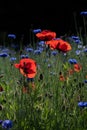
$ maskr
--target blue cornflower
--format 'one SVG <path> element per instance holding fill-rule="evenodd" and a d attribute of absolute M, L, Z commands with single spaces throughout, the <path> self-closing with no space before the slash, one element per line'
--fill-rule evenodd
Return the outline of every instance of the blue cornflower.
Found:
<path fill-rule="evenodd" d="M 79 15 L 87 15 L 87 11 L 83 11 L 79 13 L 81 14 Z"/>
<path fill-rule="evenodd" d="M 81 50 L 77 50 L 75 51 L 77 56 L 78 55 L 81 53 Z"/>
<path fill-rule="evenodd" d="M 84 80 L 84 83 L 87 83 L 87 80 Z"/>
<path fill-rule="evenodd" d="M 44 41 L 40 41 L 38 44 L 38 45 L 43 47 L 45 44 L 45 42 Z"/>
<path fill-rule="evenodd" d="M 79 40 L 79 37 L 77 36 L 71 36 L 71 38 L 75 40 Z"/>
<path fill-rule="evenodd" d="M 87 48 L 86 47 L 83 51 L 83 52 L 87 52 Z"/>
<path fill-rule="evenodd" d="M 36 33 L 34 34 L 41 32 L 41 29 L 35 29 L 34 28 L 33 33 Z"/>
<path fill-rule="evenodd" d="M 51 54 L 55 56 L 58 54 L 58 51 L 52 51 Z"/>
<path fill-rule="evenodd" d="M 80 107 L 87 107 L 87 102 L 79 102 L 78 105 Z"/>
<path fill-rule="evenodd" d="M 28 58 L 30 56 L 26 55 L 22 55 L 20 56 L 23 60 L 23 58 Z"/>
<path fill-rule="evenodd" d="M 26 48 L 26 51 L 29 52 L 33 52 L 33 48 Z"/>
<path fill-rule="evenodd" d="M 69 59 L 68 62 L 72 64 L 76 64 L 77 62 L 77 60 L 75 59 Z"/>
<path fill-rule="evenodd" d="M 11 56 L 10 61 L 14 61 L 18 58 L 15 57 L 12 57 Z"/>
<path fill-rule="evenodd" d="M 2 123 L 2 128 L 3 128 L 7 129 L 12 128 L 13 124 L 14 123 L 10 120 L 4 120 Z"/>
<path fill-rule="evenodd" d="M 80 44 L 81 43 L 80 39 L 78 39 L 74 41 L 76 42 L 74 43 Z"/>
<path fill-rule="evenodd" d="M 0 120 L 0 124 L 2 124 L 3 120 Z"/>
<path fill-rule="evenodd" d="M 16 39 L 16 35 L 14 34 L 8 34 L 8 37 L 14 39 Z"/>
<path fill-rule="evenodd" d="M 40 50 L 36 50 L 35 49 L 34 54 L 41 54 L 43 52 Z"/>
<path fill-rule="evenodd" d="M 6 53 L 0 53 L 0 57 L 7 57 L 10 56 Z"/>

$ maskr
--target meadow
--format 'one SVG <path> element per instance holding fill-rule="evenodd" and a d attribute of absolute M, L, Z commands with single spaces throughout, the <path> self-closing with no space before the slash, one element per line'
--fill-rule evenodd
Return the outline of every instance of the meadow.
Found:
<path fill-rule="evenodd" d="M 72 48 L 69 52 L 63 52 L 56 49 L 52 50 L 46 46 L 44 41 L 38 40 L 32 32 L 33 40 L 28 44 L 26 46 L 22 44 L 22 40 L 18 45 L 15 41 L 16 38 L 14 34 L 7 35 L 7 39 L 5 39 L 3 43 L 0 47 L 0 129 L 13 130 L 69 130 L 87 130 L 87 93 L 87 57 L 86 34 L 86 28 L 85 30 L 85 37 L 82 36 L 80 31 L 77 32 L 78 35 L 74 35 L 66 37 L 62 37 L 65 41 L 69 42 Z M 34 91 L 32 88 L 32 84 L 27 82 L 26 78 L 14 67 L 14 63 L 18 63 L 22 58 L 30 58 L 35 60 L 37 64 L 37 73 L 34 79 L 35 87 Z M 12 124 L 6 126 L 6 123 L 2 128 L 3 121 L 10 120 Z M 81 65 L 74 71 L 74 64 Z M 28 87 L 28 91 L 24 90 Z M 34 44 L 32 46 L 31 42 Z"/>

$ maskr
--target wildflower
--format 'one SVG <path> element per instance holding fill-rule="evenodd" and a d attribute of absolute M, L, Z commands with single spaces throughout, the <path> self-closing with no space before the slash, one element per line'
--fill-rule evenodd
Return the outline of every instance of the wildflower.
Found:
<path fill-rule="evenodd" d="M 36 50 L 35 49 L 34 54 L 38 54 L 38 55 L 42 53 L 42 51 L 40 50 Z"/>
<path fill-rule="evenodd" d="M 10 59 L 11 63 L 12 61 L 16 61 L 17 58 L 15 57 L 11 57 Z"/>
<path fill-rule="evenodd" d="M 7 57 L 10 56 L 6 53 L 0 53 L 0 57 Z"/>
<path fill-rule="evenodd" d="M 72 64 L 76 64 L 77 62 L 77 60 L 75 59 L 69 59 L 68 62 Z"/>
<path fill-rule="evenodd" d="M 80 38 L 77 36 L 72 36 L 70 37 L 74 40 L 78 40 Z"/>
<path fill-rule="evenodd" d="M 12 128 L 13 124 L 14 123 L 10 120 L 4 120 L 2 123 L 2 128 L 7 129 L 8 129 Z"/>
<path fill-rule="evenodd" d="M 51 54 L 52 55 L 56 56 L 58 53 L 57 51 L 52 51 Z"/>
<path fill-rule="evenodd" d="M 44 30 L 36 34 L 36 37 L 41 40 L 44 41 L 48 41 L 54 39 L 52 38 L 56 38 L 56 33 L 49 30 Z"/>
<path fill-rule="evenodd" d="M 21 59 L 19 63 L 20 64 L 14 64 L 15 67 L 19 69 L 21 74 L 28 78 L 34 78 L 37 72 L 36 69 L 37 69 L 37 65 L 35 60 L 28 58 L 23 58 L 25 59 Z"/>
<path fill-rule="evenodd" d="M 74 70 L 73 69 L 69 69 L 68 72 L 68 76 L 72 75 L 74 72 Z"/>
<path fill-rule="evenodd" d="M 86 48 L 82 50 L 84 51 L 82 52 L 87 52 L 87 48 Z"/>
<path fill-rule="evenodd" d="M 52 50 L 56 49 L 65 53 L 66 52 L 71 50 L 72 49 L 71 45 L 67 42 L 61 39 L 53 39 L 49 41 L 46 41 L 45 44 L 49 45 L 49 46 Z"/>
<path fill-rule="evenodd" d="M 76 50 L 76 55 L 77 55 L 81 54 L 81 50 Z"/>
<path fill-rule="evenodd" d="M 23 58 L 28 58 L 30 56 L 26 55 L 22 55 L 20 56 L 23 60 Z"/>
<path fill-rule="evenodd" d="M 45 44 L 45 42 L 44 41 L 40 41 L 38 44 L 38 45 L 43 47 Z"/>
<path fill-rule="evenodd" d="M 83 11 L 79 13 L 81 14 L 79 15 L 83 15 L 83 16 L 87 15 L 87 11 Z"/>
<path fill-rule="evenodd" d="M 61 71 L 59 74 L 59 77 L 60 81 L 65 81 L 65 77 L 63 75 Z"/>
<path fill-rule="evenodd" d="M 0 120 L 0 124 L 2 124 L 3 120 Z"/>
<path fill-rule="evenodd" d="M 78 64 L 74 64 L 74 71 L 79 72 L 82 68 L 82 66 L 81 65 L 77 63 Z"/>
<path fill-rule="evenodd" d="M 87 83 L 87 80 L 84 80 L 84 83 Z"/>
<path fill-rule="evenodd" d="M 87 107 L 87 102 L 82 102 L 81 100 L 78 104 L 79 107 Z"/>
<path fill-rule="evenodd" d="M 33 48 L 26 48 L 26 51 L 29 52 L 33 52 Z"/>
<path fill-rule="evenodd" d="M 8 37 L 14 39 L 16 39 L 16 35 L 14 34 L 8 34 Z"/>
<path fill-rule="evenodd" d="M 36 33 L 34 34 L 41 32 L 41 29 L 35 29 L 34 28 L 33 33 Z"/>

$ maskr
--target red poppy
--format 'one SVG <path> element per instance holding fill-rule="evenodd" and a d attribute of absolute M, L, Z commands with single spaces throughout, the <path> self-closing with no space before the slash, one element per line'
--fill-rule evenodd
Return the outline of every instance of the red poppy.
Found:
<path fill-rule="evenodd" d="M 53 39 L 49 41 L 44 42 L 46 43 L 45 44 L 49 45 L 49 46 L 52 50 L 57 49 L 57 44 L 58 46 L 59 39 Z"/>
<path fill-rule="evenodd" d="M 30 78 L 34 78 L 37 72 L 36 70 L 37 68 L 36 61 L 32 60 L 34 59 L 25 58 L 23 59 L 21 59 L 19 64 L 14 64 L 14 66 L 20 70 L 20 73 L 26 77 Z"/>
<path fill-rule="evenodd" d="M 79 72 L 82 68 L 82 66 L 81 65 L 77 63 L 78 64 L 74 64 L 74 71 Z"/>
<path fill-rule="evenodd" d="M 61 74 L 59 77 L 60 81 L 65 81 L 65 77 Z"/>
<path fill-rule="evenodd" d="M 56 33 L 49 30 L 44 30 L 38 33 L 36 33 L 36 37 L 40 39 L 41 40 L 48 41 L 54 39 L 52 38 L 56 38 Z"/>
<path fill-rule="evenodd" d="M 63 40 L 62 39 L 60 43 L 59 43 L 57 48 L 61 51 L 64 52 L 70 51 L 72 49 L 71 45 L 67 42 Z"/>
<path fill-rule="evenodd" d="M 65 52 L 70 51 L 72 49 L 70 44 L 67 42 L 61 39 L 53 39 L 49 41 L 46 41 L 45 43 L 50 46 L 51 49 L 55 49 Z"/>

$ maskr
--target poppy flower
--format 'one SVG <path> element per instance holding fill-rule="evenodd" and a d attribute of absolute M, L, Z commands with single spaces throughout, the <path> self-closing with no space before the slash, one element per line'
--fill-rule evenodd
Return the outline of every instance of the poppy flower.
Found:
<path fill-rule="evenodd" d="M 57 44 L 58 46 L 59 39 L 53 39 L 49 41 L 46 41 L 45 43 L 46 45 L 50 45 L 49 46 L 52 50 L 57 49 Z"/>
<path fill-rule="evenodd" d="M 37 70 L 36 71 L 37 68 L 36 61 L 32 59 L 28 58 L 23 58 L 25 59 L 21 59 L 18 65 L 17 63 L 13 65 L 16 67 L 14 68 L 18 68 L 20 71 L 20 73 L 26 77 L 30 78 L 34 78 L 36 76 Z"/>
<path fill-rule="evenodd" d="M 79 72 L 82 68 L 82 66 L 81 65 L 77 63 L 78 64 L 74 64 L 74 71 Z"/>
<path fill-rule="evenodd" d="M 71 45 L 67 42 L 63 40 L 61 40 L 58 44 L 57 49 L 63 52 L 67 52 L 71 50 L 72 49 Z"/>
<path fill-rule="evenodd" d="M 56 49 L 61 51 L 64 52 L 70 51 L 72 49 L 71 45 L 67 42 L 61 39 L 53 39 L 49 41 L 44 42 L 48 45 L 49 45 L 49 46 L 52 50 Z"/>
<path fill-rule="evenodd" d="M 46 41 L 53 40 L 51 39 L 56 38 L 56 33 L 49 30 L 44 30 L 38 33 L 36 33 L 36 37 L 41 40 Z"/>
<path fill-rule="evenodd" d="M 59 77 L 60 81 L 65 81 L 65 79 L 63 75 L 60 75 Z"/>

